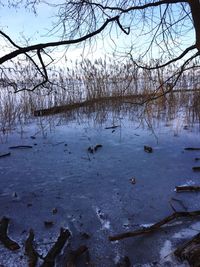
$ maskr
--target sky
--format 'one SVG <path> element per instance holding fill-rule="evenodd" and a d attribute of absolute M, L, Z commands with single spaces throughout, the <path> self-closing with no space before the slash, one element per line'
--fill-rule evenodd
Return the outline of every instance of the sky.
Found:
<path fill-rule="evenodd" d="M 16 9 L 4 7 L 5 8 L 0 9 L 0 19 L 1 27 L 5 32 L 11 36 L 12 36 L 15 41 L 19 41 L 20 40 L 20 36 L 24 35 L 27 36 L 36 42 L 42 39 L 42 35 L 43 37 L 47 32 L 47 28 L 48 28 L 50 24 L 49 23 L 50 17 L 54 14 L 52 10 L 52 9 L 47 6 L 42 5 L 38 10 L 38 15 L 34 15 L 33 12 L 23 9 L 25 8 Z"/>

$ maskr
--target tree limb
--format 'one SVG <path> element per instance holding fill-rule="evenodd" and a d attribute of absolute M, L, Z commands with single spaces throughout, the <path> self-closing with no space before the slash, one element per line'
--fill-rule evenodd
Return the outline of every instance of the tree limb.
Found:
<path fill-rule="evenodd" d="M 119 20 L 119 16 L 116 16 L 106 20 L 100 28 L 82 37 L 76 39 L 59 41 L 55 42 L 42 43 L 28 46 L 26 47 L 21 47 L 18 49 L 12 52 L 7 54 L 4 56 L 0 58 L 0 64 L 2 64 L 7 61 L 16 57 L 22 54 L 24 54 L 35 50 L 38 51 L 50 47 L 56 47 L 66 45 L 76 44 L 87 40 L 103 31 L 109 23 Z"/>
<path fill-rule="evenodd" d="M 161 227 L 162 226 L 176 219 L 186 217 L 191 217 L 200 216 L 200 210 L 196 210 L 198 211 L 184 212 L 175 212 L 169 216 L 165 217 L 165 218 L 149 227 L 145 227 L 131 232 L 127 232 L 120 234 L 112 236 L 109 236 L 109 240 L 112 241 L 120 240 L 125 238 L 138 236 L 141 235 L 148 234 L 156 231 L 160 229 Z"/>

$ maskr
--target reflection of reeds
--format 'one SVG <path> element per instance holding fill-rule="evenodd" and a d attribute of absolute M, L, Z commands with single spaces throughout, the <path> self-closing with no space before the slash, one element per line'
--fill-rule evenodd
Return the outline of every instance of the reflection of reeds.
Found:
<path fill-rule="evenodd" d="M 199 104 L 200 94 L 198 69 L 191 69 L 181 76 L 173 91 L 169 92 L 167 95 L 163 94 L 169 85 L 162 82 L 173 72 L 173 67 L 164 70 L 155 70 L 149 71 L 145 70 L 140 70 L 128 60 L 124 62 L 118 62 L 114 60 L 105 60 L 99 59 L 93 63 L 88 60 L 84 60 L 79 64 L 76 62 L 74 66 L 66 69 L 52 69 L 50 73 L 50 82 L 47 88 L 42 88 L 38 89 L 33 92 L 24 91 L 14 94 L 10 85 L 6 86 L 0 90 L 0 129 L 1 133 L 5 134 L 10 131 L 16 124 L 20 124 L 22 130 L 24 124 L 28 123 L 33 117 L 34 111 L 38 110 L 42 110 L 41 115 L 47 115 L 67 111 L 68 115 L 62 115 L 66 117 L 77 115 L 80 119 L 80 115 L 91 117 L 94 111 L 96 118 L 99 122 L 107 117 L 107 112 L 112 112 L 121 116 L 122 112 L 134 117 L 141 110 L 140 118 L 146 116 L 145 119 L 148 120 L 149 125 L 154 125 L 157 119 L 169 121 L 172 120 L 178 116 L 180 111 L 185 117 L 185 122 L 189 124 L 200 121 L 200 108 Z M 141 102 L 152 96 L 161 96 L 153 101 L 147 102 L 143 108 L 130 103 Z M 26 81 L 30 84 L 30 78 Z M 25 73 L 26 77 L 30 73 Z M 36 115 L 41 114 L 36 111 Z M 25 81 L 22 86 L 25 86 Z"/>

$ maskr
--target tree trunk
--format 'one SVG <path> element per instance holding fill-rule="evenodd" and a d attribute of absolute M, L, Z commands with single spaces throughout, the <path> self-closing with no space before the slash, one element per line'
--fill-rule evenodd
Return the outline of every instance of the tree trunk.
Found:
<path fill-rule="evenodd" d="M 193 21 L 196 37 L 196 46 L 199 52 L 200 52 L 200 1 L 198 0 L 188 0 L 189 5 L 190 5 Z"/>

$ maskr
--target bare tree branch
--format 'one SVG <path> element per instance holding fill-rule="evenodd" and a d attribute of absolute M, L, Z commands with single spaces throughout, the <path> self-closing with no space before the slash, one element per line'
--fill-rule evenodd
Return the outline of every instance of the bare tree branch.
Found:
<path fill-rule="evenodd" d="M 115 16 L 115 17 L 106 20 L 106 21 L 100 28 L 95 31 L 77 39 L 67 40 L 54 42 L 44 43 L 33 45 L 26 47 L 21 47 L 18 49 L 0 58 L 0 64 L 2 64 L 7 61 L 16 57 L 22 54 L 28 53 L 28 52 L 36 50 L 41 50 L 50 47 L 56 47 L 66 45 L 76 44 L 87 40 L 88 39 L 93 37 L 103 31 L 109 23 L 116 21 L 118 24 L 119 16 Z"/>
<path fill-rule="evenodd" d="M 142 69 L 149 70 L 154 70 L 159 68 L 163 68 L 181 59 L 191 51 L 192 51 L 192 50 L 197 48 L 196 45 L 193 45 L 189 47 L 184 50 L 179 56 L 174 58 L 171 60 L 170 60 L 163 64 L 154 66 L 154 67 L 143 66 L 137 63 L 138 62 L 134 60 L 131 54 L 130 52 L 129 54 L 131 59 L 133 63 L 134 64 L 138 67 Z M 194 55 L 196 56 L 194 57 L 196 57 L 200 54 L 198 53 Z"/>

